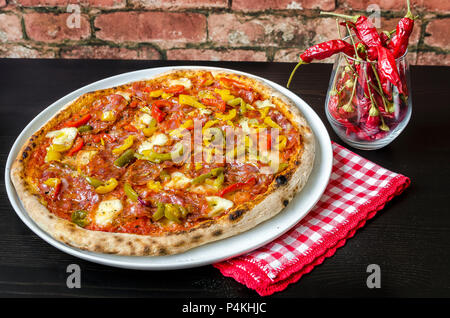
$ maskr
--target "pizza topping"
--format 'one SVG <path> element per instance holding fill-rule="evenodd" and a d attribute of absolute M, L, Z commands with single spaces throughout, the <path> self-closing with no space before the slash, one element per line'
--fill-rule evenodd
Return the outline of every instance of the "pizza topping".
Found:
<path fill-rule="evenodd" d="M 74 141 L 78 133 L 77 129 L 73 127 L 68 127 L 70 128 L 63 128 L 59 130 L 53 131 L 46 134 L 46 137 L 51 138 L 52 138 L 52 149 L 53 151 L 62 152 L 69 150 L 71 148 Z"/>
<path fill-rule="evenodd" d="M 135 154 L 133 150 L 132 149 L 128 149 L 118 158 L 114 161 L 114 165 L 118 167 L 123 167 L 133 160 L 135 156 Z"/>
<path fill-rule="evenodd" d="M 104 111 L 101 116 L 101 121 L 106 122 L 111 122 L 116 120 L 116 116 L 114 112 L 112 111 Z"/>
<path fill-rule="evenodd" d="M 207 196 L 206 199 L 210 208 L 209 214 L 208 215 L 209 217 L 213 217 L 217 215 L 221 212 L 225 211 L 233 207 L 234 203 L 231 201 L 218 196 Z"/>
<path fill-rule="evenodd" d="M 274 107 L 276 106 L 270 101 L 272 100 L 266 99 L 262 101 L 259 100 L 255 102 L 255 106 L 259 108 Z"/>
<path fill-rule="evenodd" d="M 100 203 L 97 210 L 95 214 L 95 223 L 101 226 L 105 226 L 111 223 L 123 209 L 123 206 L 122 202 L 118 199 L 111 199 L 109 200 L 105 200 Z"/>
<path fill-rule="evenodd" d="M 133 145 L 135 137 L 134 135 L 131 135 L 126 138 L 121 146 L 117 147 L 112 150 L 113 154 L 118 155 L 122 153 Z"/>
<path fill-rule="evenodd" d="M 200 184 L 204 182 L 208 179 L 210 178 L 217 177 L 220 175 L 223 175 L 224 170 L 225 169 L 221 167 L 219 168 L 215 168 L 213 169 L 209 172 L 201 175 L 197 177 L 192 180 L 192 184 Z"/>
<path fill-rule="evenodd" d="M 192 82 L 187 78 L 180 78 L 178 79 L 172 80 L 169 82 L 169 86 L 183 86 L 183 90 L 186 89 L 190 89 L 192 86 Z M 168 92 L 167 90 L 166 92 Z"/>
<path fill-rule="evenodd" d="M 78 136 L 75 142 L 75 143 L 72 148 L 68 151 L 67 156 L 72 156 L 76 153 L 81 150 L 84 144 L 83 138 L 79 137 Z"/>
<path fill-rule="evenodd" d="M 83 126 L 79 126 L 77 129 L 79 133 L 89 132 L 89 131 L 93 130 L 93 127 L 89 125 L 81 125 Z"/>
<path fill-rule="evenodd" d="M 118 181 L 114 178 L 110 178 L 109 180 L 105 182 L 106 183 L 97 187 L 96 187 L 95 191 L 100 194 L 104 194 L 108 193 L 112 191 L 117 187 L 118 183 Z"/>
<path fill-rule="evenodd" d="M 114 94 L 120 95 L 125 98 L 125 100 L 129 102 L 131 99 L 131 93 L 127 92 L 119 91 Z"/>
<path fill-rule="evenodd" d="M 138 199 L 139 196 L 129 183 L 125 183 L 124 186 L 124 192 L 129 199 L 135 202 L 139 200 Z"/>
<path fill-rule="evenodd" d="M 169 140 L 169 139 L 165 134 L 161 133 L 151 137 L 150 140 L 147 140 L 141 143 L 138 149 L 138 153 L 141 154 L 145 155 L 145 152 L 153 150 L 154 145 L 155 146 L 163 146 L 167 144 Z"/>
<path fill-rule="evenodd" d="M 80 118 L 69 121 L 64 124 L 66 128 L 67 127 L 78 127 L 84 125 L 91 119 L 92 115 L 91 114 L 87 114 L 83 116 L 80 116 Z"/>
<path fill-rule="evenodd" d="M 245 182 L 240 182 L 232 184 L 223 189 L 220 193 L 219 196 L 222 197 L 231 192 L 239 190 L 247 186 L 252 185 L 256 182 L 256 178 L 254 177 L 252 177 Z"/>
<path fill-rule="evenodd" d="M 189 213 L 189 212 L 186 208 L 181 205 L 169 203 L 163 204 L 165 203 L 158 202 L 157 205 L 157 209 L 153 215 L 152 216 L 153 220 L 158 221 L 162 219 L 164 217 L 168 220 L 177 223 L 181 223 L 180 218 L 185 218 Z"/>
<path fill-rule="evenodd" d="M 191 183 L 192 181 L 193 180 L 187 177 L 182 173 L 177 171 L 171 174 L 171 178 L 169 182 L 164 186 L 165 188 L 182 189 L 188 187 Z"/>
<path fill-rule="evenodd" d="M 158 123 L 162 122 L 164 119 L 166 115 L 159 107 L 157 104 L 153 104 L 151 110 L 151 114 L 153 118 L 155 118 Z"/>
<path fill-rule="evenodd" d="M 103 185 L 103 182 L 100 180 L 96 178 L 87 176 L 86 179 L 86 180 L 89 184 L 95 188 L 96 188 Z"/>
<path fill-rule="evenodd" d="M 72 222 L 83 228 L 87 226 L 90 222 L 90 220 L 88 216 L 88 212 L 83 210 L 76 210 L 78 211 L 74 211 L 71 215 L 71 218 Z"/>
<path fill-rule="evenodd" d="M 224 114 L 216 113 L 215 116 L 223 121 L 226 121 L 231 120 L 236 117 L 237 113 L 236 109 L 232 108 L 228 113 L 229 114 Z"/>

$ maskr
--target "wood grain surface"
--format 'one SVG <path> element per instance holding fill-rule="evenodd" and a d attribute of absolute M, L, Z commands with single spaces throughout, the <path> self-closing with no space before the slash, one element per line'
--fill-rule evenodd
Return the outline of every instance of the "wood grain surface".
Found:
<path fill-rule="evenodd" d="M 413 99 L 413 111 L 411 121 L 403 133 L 389 146 L 377 151 L 353 151 L 386 168 L 409 176 L 412 181 L 410 188 L 387 204 L 385 208 L 329 259 L 282 292 L 276 293 L 272 297 L 450 297 L 450 211 L 449 207 L 450 151 L 448 136 L 450 128 L 450 101 L 449 87 L 450 67 L 416 67 L 411 68 Z M 174 271 L 137 271 L 113 268 L 84 261 L 63 253 L 39 238 L 25 226 L 15 213 L 8 199 L 4 185 L 4 170 L 9 151 L 19 133 L 43 109 L 66 94 L 85 85 L 112 75 L 146 68 L 175 65 L 204 65 L 225 67 L 252 73 L 284 85 L 294 64 L 280 63 L 193 62 L 87 60 L 46 60 L 0 59 L 0 175 L 0 297 L 59 297 L 63 296 L 114 297 L 256 297 L 256 293 L 230 278 L 223 277 L 219 271 L 210 266 Z M 332 65 L 312 64 L 303 66 L 297 73 L 291 89 L 311 105 L 324 122 L 333 140 L 343 144 L 333 132 L 325 117 L 324 102 Z M 69 264 L 78 264 L 81 268 L 82 287 L 77 289 L 66 288 L 66 269 Z M 368 264 L 378 264 L 381 269 L 381 289 L 368 289 L 366 285 Z"/>

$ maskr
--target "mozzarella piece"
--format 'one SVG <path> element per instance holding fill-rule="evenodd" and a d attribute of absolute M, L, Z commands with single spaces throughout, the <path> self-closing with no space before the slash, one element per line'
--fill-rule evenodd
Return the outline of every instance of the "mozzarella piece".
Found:
<path fill-rule="evenodd" d="M 239 125 L 240 125 L 243 132 L 247 134 L 251 134 L 252 130 L 249 126 L 249 123 L 247 118 L 243 118 L 239 121 Z"/>
<path fill-rule="evenodd" d="M 259 108 L 271 107 L 275 107 L 275 106 L 269 99 L 265 99 L 267 100 L 261 101 L 259 100 L 255 102 L 255 105 Z"/>
<path fill-rule="evenodd" d="M 105 200 L 100 203 L 95 215 L 95 223 L 101 226 L 104 226 L 110 224 L 119 213 L 123 210 L 123 206 L 121 201 L 118 199 L 111 199 L 109 200 Z"/>
<path fill-rule="evenodd" d="M 139 118 L 139 121 L 144 124 L 148 126 L 148 124 L 149 126 L 152 120 L 152 117 L 148 114 L 147 113 L 143 113 Z"/>
<path fill-rule="evenodd" d="M 225 211 L 233 207 L 234 203 L 231 201 L 218 196 L 209 196 L 205 197 L 211 209 L 208 215 L 210 217 L 214 216 L 223 211 Z"/>
<path fill-rule="evenodd" d="M 192 179 L 185 176 L 183 173 L 179 172 L 173 172 L 171 175 L 171 180 L 164 186 L 165 188 L 180 189 L 185 188 L 191 184 Z"/>
<path fill-rule="evenodd" d="M 131 99 L 131 93 L 127 92 L 119 91 L 114 94 L 116 94 L 120 95 L 126 99 L 128 101 L 132 100 Z"/>
<path fill-rule="evenodd" d="M 73 142 L 76 137 L 78 133 L 78 132 L 77 128 L 73 127 L 68 127 L 70 128 L 63 128 L 59 130 L 48 132 L 45 137 L 52 138 L 52 143 L 55 144 L 64 146 L 68 148 L 72 146 Z"/>
<path fill-rule="evenodd" d="M 79 151 L 77 155 L 77 161 L 78 165 L 83 166 L 87 165 L 95 154 L 98 152 L 94 150 L 87 151 Z"/>
<path fill-rule="evenodd" d="M 170 80 L 169 82 L 169 86 L 173 86 L 180 85 L 184 86 L 186 89 L 190 89 L 192 86 L 192 82 L 187 78 L 178 78 L 180 79 Z"/>
<path fill-rule="evenodd" d="M 162 146 L 166 144 L 169 140 L 169 139 L 165 134 L 159 133 L 161 134 L 154 135 L 149 139 L 151 140 L 147 140 L 141 143 L 138 149 L 138 153 L 143 154 L 144 151 L 149 150 L 153 150 L 154 145 L 155 146 Z"/>

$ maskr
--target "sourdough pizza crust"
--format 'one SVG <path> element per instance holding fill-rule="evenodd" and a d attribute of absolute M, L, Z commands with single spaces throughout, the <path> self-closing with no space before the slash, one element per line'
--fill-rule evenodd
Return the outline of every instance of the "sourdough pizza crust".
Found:
<path fill-rule="evenodd" d="M 291 165 L 275 178 L 265 193 L 260 195 L 253 201 L 236 206 L 221 217 L 203 222 L 187 230 L 176 232 L 170 232 L 155 236 L 95 231 L 84 229 L 69 221 L 58 217 L 49 211 L 40 201 L 38 196 L 27 181 L 24 168 L 31 153 L 36 146 L 55 125 L 69 118 L 87 103 L 102 95 L 119 91 L 130 84 L 113 88 L 87 93 L 66 105 L 25 143 L 12 166 L 11 173 L 11 179 L 26 211 L 39 226 L 57 240 L 77 248 L 94 252 L 123 255 L 148 256 L 155 256 L 181 253 L 195 247 L 242 233 L 271 218 L 282 211 L 289 203 L 297 192 L 301 191 L 308 179 L 314 163 L 315 151 L 315 144 L 314 135 L 308 123 L 295 105 L 283 95 L 261 81 L 238 74 L 221 71 L 199 70 L 177 70 L 158 75 L 147 80 L 158 78 L 167 79 L 192 76 L 197 73 L 210 72 L 215 76 L 226 76 L 243 82 L 263 95 L 272 96 L 272 101 L 298 129 L 301 135 L 301 148 L 293 160 Z"/>

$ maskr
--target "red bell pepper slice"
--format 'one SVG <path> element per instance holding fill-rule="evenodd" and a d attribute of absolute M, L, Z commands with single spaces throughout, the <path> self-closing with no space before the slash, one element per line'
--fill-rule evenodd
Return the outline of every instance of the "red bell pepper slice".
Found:
<path fill-rule="evenodd" d="M 87 114 L 78 119 L 66 122 L 64 125 L 67 127 L 78 127 L 85 124 L 91 119 L 92 115 L 91 114 Z"/>
<path fill-rule="evenodd" d="M 164 119 L 166 115 L 157 105 L 155 102 L 152 106 L 151 110 L 151 114 L 153 118 L 155 118 L 158 123 L 162 122 Z"/>
<path fill-rule="evenodd" d="M 73 155 L 80 150 L 81 150 L 84 144 L 83 138 L 79 137 L 78 137 L 75 142 L 75 143 L 72 148 L 71 148 L 67 154 L 68 156 L 72 156 Z"/>
<path fill-rule="evenodd" d="M 163 90 L 165 91 L 164 92 L 168 94 L 181 94 L 185 89 L 186 88 L 182 85 L 175 85 Z"/>
<path fill-rule="evenodd" d="M 220 197 L 222 197 L 227 194 L 243 188 L 244 187 L 255 183 L 256 182 L 256 178 L 254 177 L 252 177 L 245 182 L 240 182 L 230 185 L 222 190 L 219 194 Z"/>
<path fill-rule="evenodd" d="M 56 200 L 57 197 L 61 190 L 62 184 L 62 182 L 58 182 L 52 192 L 51 197 L 51 198 L 53 201 Z"/>

